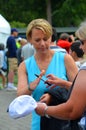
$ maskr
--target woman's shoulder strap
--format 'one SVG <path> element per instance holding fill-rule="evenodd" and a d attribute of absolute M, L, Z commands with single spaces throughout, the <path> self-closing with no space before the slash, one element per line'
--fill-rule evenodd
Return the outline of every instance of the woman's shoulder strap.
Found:
<path fill-rule="evenodd" d="M 75 76 L 75 78 L 69 90 L 68 99 L 70 95 L 74 85 L 76 78 L 78 74 Z M 79 71 L 84 70 L 86 70 L 86 63 L 85 63 L 81 66 Z M 79 73 L 79 72 L 78 71 L 78 73 Z"/>

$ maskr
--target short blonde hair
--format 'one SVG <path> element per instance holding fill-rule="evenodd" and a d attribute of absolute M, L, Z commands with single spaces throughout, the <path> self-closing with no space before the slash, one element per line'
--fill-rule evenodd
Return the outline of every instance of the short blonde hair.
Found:
<path fill-rule="evenodd" d="M 23 37 L 20 41 L 21 46 L 22 45 L 25 45 L 27 42 L 28 41 L 24 38 Z"/>
<path fill-rule="evenodd" d="M 34 28 L 42 30 L 48 39 L 51 35 L 52 37 L 52 27 L 48 21 L 44 19 L 36 19 L 34 20 L 33 20 L 29 23 L 27 28 L 26 35 L 27 39 L 30 39 L 31 37 L 33 27 Z"/>
<path fill-rule="evenodd" d="M 86 40 L 86 21 L 85 21 L 81 23 L 79 28 L 78 29 L 75 33 L 76 37 L 77 37 L 81 40 Z"/>

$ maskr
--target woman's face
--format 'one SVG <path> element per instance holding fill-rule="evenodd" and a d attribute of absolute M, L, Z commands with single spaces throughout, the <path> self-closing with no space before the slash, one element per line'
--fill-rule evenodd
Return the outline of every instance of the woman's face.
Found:
<path fill-rule="evenodd" d="M 32 43 L 37 52 L 42 53 L 46 53 L 49 49 L 50 47 L 51 37 L 47 39 L 47 37 L 42 30 L 38 29 L 35 29 L 35 27 L 32 31 L 31 37 L 30 41 L 31 40 L 30 42 Z"/>
<path fill-rule="evenodd" d="M 80 40 L 82 41 L 82 45 L 81 43 L 80 47 L 80 49 L 81 47 L 84 52 L 85 55 L 86 53 L 86 40 Z"/>

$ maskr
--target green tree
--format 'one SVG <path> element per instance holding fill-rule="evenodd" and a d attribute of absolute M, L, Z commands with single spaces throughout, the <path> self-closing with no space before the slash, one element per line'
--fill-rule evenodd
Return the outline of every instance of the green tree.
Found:
<path fill-rule="evenodd" d="M 85 20 L 86 16 L 86 12 L 85 14 L 86 10 L 86 6 L 84 5 L 86 5 L 86 1 L 84 0 L 77 0 L 79 1 L 75 0 L 77 1 L 73 0 L 65 0 L 62 5 L 61 8 L 58 9 L 54 11 L 57 13 L 54 13 L 53 18 L 54 20 L 55 18 L 54 23 L 54 25 L 59 27 L 60 25 L 61 27 L 68 26 L 78 26 L 81 22 L 81 21 Z"/>
<path fill-rule="evenodd" d="M 49 22 L 55 27 L 73 26 L 78 26 L 82 20 L 83 21 L 86 17 L 86 0 L 54 0 L 30 0 L 14 0 L 16 1 L 8 0 L 0 0 L 0 13 L 10 22 L 11 26 L 21 27 L 25 27 L 30 21 L 36 18 L 43 18 L 48 19 Z"/>

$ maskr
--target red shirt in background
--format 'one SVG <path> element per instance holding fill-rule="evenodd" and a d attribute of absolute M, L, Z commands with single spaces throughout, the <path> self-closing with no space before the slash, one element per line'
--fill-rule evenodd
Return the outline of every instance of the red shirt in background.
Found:
<path fill-rule="evenodd" d="M 66 40 L 62 40 L 60 39 L 56 42 L 58 43 L 56 44 L 62 48 L 66 49 L 66 50 L 69 54 L 69 49 L 71 45 L 72 44 L 68 41 Z"/>

